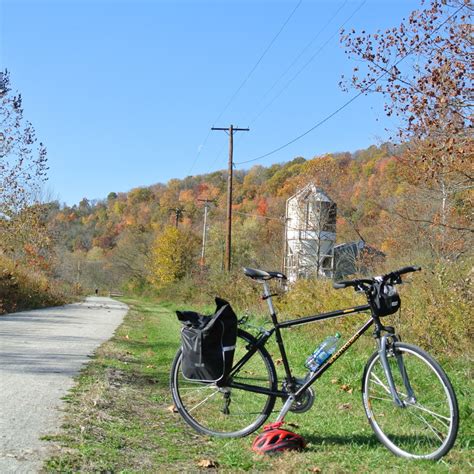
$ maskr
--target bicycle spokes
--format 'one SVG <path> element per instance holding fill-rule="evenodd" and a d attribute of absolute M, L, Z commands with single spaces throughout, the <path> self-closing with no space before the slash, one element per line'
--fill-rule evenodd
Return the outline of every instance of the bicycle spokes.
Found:
<path fill-rule="evenodd" d="M 398 343 L 396 350 L 387 352 L 385 365 L 379 351 L 367 366 L 364 384 L 364 406 L 370 422 L 379 439 L 396 454 L 401 456 L 437 459 L 448 450 L 454 441 L 457 428 L 457 406 L 449 382 L 444 379 L 440 368 L 416 348 Z M 390 370 L 394 390 L 401 404 L 395 403 L 387 374 L 386 365 Z"/>
<path fill-rule="evenodd" d="M 180 367 L 181 357 L 175 359 L 171 384 L 173 396 L 179 412 L 189 424 L 199 431 L 206 434 L 225 437 L 242 436 L 257 429 L 265 420 L 273 409 L 274 397 L 266 393 L 256 393 L 231 386 L 233 382 L 268 390 L 276 388 L 276 378 L 266 352 L 258 350 L 247 359 L 244 367 L 234 373 L 224 386 L 187 380 L 183 375 Z M 239 331 L 239 335 L 235 353 L 236 361 L 240 360 L 246 355 L 251 336 Z"/>

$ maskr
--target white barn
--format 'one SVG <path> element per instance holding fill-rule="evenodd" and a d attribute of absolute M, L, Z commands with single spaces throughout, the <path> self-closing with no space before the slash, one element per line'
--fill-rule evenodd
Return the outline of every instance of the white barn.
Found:
<path fill-rule="evenodd" d="M 294 282 L 299 278 L 322 277 L 333 277 L 333 250 L 336 237 L 336 224 L 337 206 L 324 191 L 313 183 L 310 183 L 288 199 L 286 205 L 285 244 L 285 272 L 290 282 Z"/>

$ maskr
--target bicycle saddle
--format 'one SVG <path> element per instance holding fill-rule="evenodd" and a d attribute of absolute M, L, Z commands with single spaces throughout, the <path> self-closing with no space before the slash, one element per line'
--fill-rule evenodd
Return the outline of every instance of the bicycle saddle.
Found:
<path fill-rule="evenodd" d="M 258 269 L 246 268 L 244 268 L 244 274 L 249 277 L 256 280 L 269 280 L 273 278 L 278 278 L 283 280 L 287 280 L 287 278 L 283 273 L 279 272 L 266 271 Z"/>

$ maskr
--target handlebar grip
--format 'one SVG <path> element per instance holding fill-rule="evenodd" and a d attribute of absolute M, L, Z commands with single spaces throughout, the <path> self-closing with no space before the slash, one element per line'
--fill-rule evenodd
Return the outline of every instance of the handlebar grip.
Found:
<path fill-rule="evenodd" d="M 417 271 L 421 271 L 421 267 L 417 266 L 406 266 L 408 267 L 403 267 L 403 268 L 393 273 L 400 275 L 408 273 Z"/>
<path fill-rule="evenodd" d="M 333 283 L 333 288 L 338 289 L 350 287 L 356 287 L 361 283 L 368 281 L 370 282 L 370 280 L 361 280 L 357 279 L 359 280 L 348 280 L 336 282 Z"/>

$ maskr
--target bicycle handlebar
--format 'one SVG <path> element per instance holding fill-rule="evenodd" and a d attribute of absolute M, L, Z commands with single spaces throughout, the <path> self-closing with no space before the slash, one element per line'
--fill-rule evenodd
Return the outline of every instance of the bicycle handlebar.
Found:
<path fill-rule="evenodd" d="M 390 273 L 400 275 L 404 274 L 417 271 L 421 271 L 421 267 L 417 266 L 407 266 L 393 272 Z"/>
<path fill-rule="evenodd" d="M 365 284 L 372 285 L 376 279 L 374 278 L 370 279 L 361 279 L 341 281 L 333 283 L 333 288 L 340 289 L 352 286 L 353 287 L 358 287 Z M 399 277 L 404 274 L 421 270 L 421 267 L 417 266 L 407 266 L 389 273 L 377 278 L 382 278 L 383 281 L 400 278 Z M 401 280 L 397 282 L 399 283 L 402 281 Z M 397 283 L 395 280 L 394 283 Z"/>
<path fill-rule="evenodd" d="M 359 279 L 355 280 L 348 280 L 344 281 L 336 282 L 333 283 L 333 288 L 338 289 L 346 288 L 347 287 L 354 286 L 354 287 L 364 283 L 368 284 L 372 284 L 373 283 L 373 279 Z"/>

